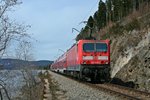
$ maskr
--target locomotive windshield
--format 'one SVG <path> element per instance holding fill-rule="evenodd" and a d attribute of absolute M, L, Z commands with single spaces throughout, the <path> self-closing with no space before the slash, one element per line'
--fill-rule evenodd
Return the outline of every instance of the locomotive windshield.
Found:
<path fill-rule="evenodd" d="M 106 52 L 107 50 L 107 44 L 105 43 L 96 43 L 96 52 Z"/>
<path fill-rule="evenodd" d="M 88 52 L 107 52 L 107 44 L 105 43 L 84 43 L 83 46 L 83 51 Z"/>
<path fill-rule="evenodd" d="M 94 43 L 84 43 L 83 46 L 83 50 L 86 52 L 94 52 Z"/>

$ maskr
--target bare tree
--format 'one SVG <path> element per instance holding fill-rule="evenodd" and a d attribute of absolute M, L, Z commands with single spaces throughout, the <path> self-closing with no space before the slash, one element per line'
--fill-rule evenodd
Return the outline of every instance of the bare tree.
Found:
<path fill-rule="evenodd" d="M 23 38 L 25 37 L 29 37 L 29 34 L 27 34 L 27 30 L 30 26 L 17 23 L 14 21 L 10 20 L 10 17 L 8 15 L 9 12 L 13 10 L 14 7 L 22 3 L 21 1 L 17 0 L 0 0 L 0 57 L 1 59 L 2 55 L 4 52 L 8 47 L 8 45 L 10 45 L 13 40 L 19 41 Z M 0 90 L 0 96 L 1 100 L 4 99 L 3 97 L 4 95 L 5 92 L 5 94 L 9 100 L 10 100 L 10 97 L 6 88 L 4 84 L 5 84 L 5 80 L 1 79 L 0 84 L 1 89 Z M 3 77 L 1 71 L 0 73 L 1 77 Z M 8 77 L 6 76 L 8 75 L 4 76 L 4 77 Z M 4 93 L 3 91 L 4 89 Z M 4 83 L 1 83 L 2 82 Z"/>
<path fill-rule="evenodd" d="M 23 41 L 20 41 L 17 48 L 15 49 L 16 53 L 17 54 L 15 54 L 17 59 L 24 60 L 25 61 L 29 61 L 34 59 L 33 56 L 33 51 L 32 53 L 33 48 L 32 47 L 32 43 L 26 40 L 21 40 Z"/>
<path fill-rule="evenodd" d="M 15 22 L 10 20 L 8 14 L 8 12 L 12 10 L 13 7 L 19 4 L 20 4 L 22 3 L 17 0 L 0 0 L 0 53 L 2 53 L 7 47 L 9 43 L 10 45 L 11 41 L 11 40 L 15 40 L 19 41 L 21 38 L 26 37 L 29 35 L 26 32 L 29 26 L 24 26 L 26 25 L 19 24 Z"/>
<path fill-rule="evenodd" d="M 16 48 L 16 58 L 19 59 L 20 59 L 26 62 L 25 64 L 21 64 L 20 66 L 22 66 L 21 69 L 21 70 L 25 84 L 24 88 L 22 90 L 24 91 L 22 91 L 24 95 L 24 99 L 25 98 L 28 100 L 32 100 L 36 99 L 37 100 L 36 93 L 40 92 L 35 90 L 37 85 L 38 85 L 36 80 L 35 77 L 34 72 L 33 74 L 34 68 L 36 66 L 32 66 L 32 65 L 29 61 L 29 60 L 33 60 L 32 46 L 31 42 L 26 42 L 28 41 L 24 40 L 20 42 L 18 46 L 18 48 Z"/>
<path fill-rule="evenodd" d="M 1 83 L 4 83 L 2 84 L 0 84 L 0 94 L 1 100 L 3 100 L 3 91 L 2 93 L 3 89 L 5 93 L 7 98 L 9 99 L 7 100 L 11 100 L 7 90 L 5 86 L 5 82 L 2 80 L 0 80 Z"/>
<path fill-rule="evenodd" d="M 8 80 L 7 76 L 9 72 L 10 71 L 7 71 L 3 73 L 0 72 L 1 77 L 0 78 L 0 96 L 1 100 L 5 100 L 7 98 L 9 100 L 11 100 L 11 98 L 8 91 L 7 92 L 7 88 L 6 84 L 7 86 L 6 81 Z M 9 78 L 11 78 L 10 76 Z"/>

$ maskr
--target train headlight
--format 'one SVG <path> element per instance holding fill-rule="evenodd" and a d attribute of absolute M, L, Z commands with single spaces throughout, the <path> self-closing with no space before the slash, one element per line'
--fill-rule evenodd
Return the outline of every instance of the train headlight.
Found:
<path fill-rule="evenodd" d="M 86 64 L 86 62 L 83 62 L 83 64 Z"/>
<path fill-rule="evenodd" d="M 105 62 L 105 64 L 108 64 L 108 62 Z"/>
<path fill-rule="evenodd" d="M 98 56 L 98 60 L 108 60 L 108 56 Z"/>
<path fill-rule="evenodd" d="M 93 60 L 95 58 L 92 56 L 83 56 L 83 60 Z"/>

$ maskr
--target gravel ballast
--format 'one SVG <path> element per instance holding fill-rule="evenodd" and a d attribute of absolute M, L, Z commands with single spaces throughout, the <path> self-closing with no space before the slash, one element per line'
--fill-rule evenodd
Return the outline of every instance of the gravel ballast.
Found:
<path fill-rule="evenodd" d="M 53 81 L 55 81 L 53 82 L 57 84 L 59 88 L 59 92 L 61 92 L 62 90 L 62 92 L 61 96 L 58 96 L 59 100 L 63 100 L 61 99 L 66 100 L 120 100 L 121 98 L 117 96 L 113 95 L 112 95 L 109 93 L 104 92 L 99 90 L 86 85 L 78 82 L 76 81 L 63 76 L 50 71 L 49 72 L 50 76 L 51 75 Z M 63 95 L 63 98 L 60 97 Z"/>

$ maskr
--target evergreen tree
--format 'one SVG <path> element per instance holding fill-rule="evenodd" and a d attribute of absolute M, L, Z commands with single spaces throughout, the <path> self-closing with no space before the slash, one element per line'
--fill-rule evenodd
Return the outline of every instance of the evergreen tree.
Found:
<path fill-rule="evenodd" d="M 105 3 L 101 0 L 100 0 L 97 14 L 97 20 L 96 18 L 98 29 L 100 29 L 105 26 L 106 26 L 106 7 Z"/>
<path fill-rule="evenodd" d="M 139 10 L 139 6 L 140 0 L 134 0 L 135 4 L 135 10 Z"/>
<path fill-rule="evenodd" d="M 82 29 L 80 33 L 77 37 L 76 40 L 83 39 L 87 39 L 89 37 L 89 33 L 92 33 L 92 31 L 94 31 L 93 33 L 98 32 L 98 31 L 104 27 L 111 21 L 116 22 L 116 21 L 120 21 L 122 18 L 127 16 L 131 13 L 138 10 L 142 11 L 142 9 L 146 6 L 149 11 L 150 1 L 150 0 L 106 0 L 106 3 L 105 3 L 101 0 L 100 0 L 98 8 L 98 11 L 95 12 L 93 16 L 94 17 L 90 16 L 87 22 L 87 25 Z M 89 29 L 93 28 L 92 29 L 92 30 Z"/>
<path fill-rule="evenodd" d="M 98 13 L 97 11 L 96 11 L 93 16 L 93 19 L 95 23 L 95 26 L 97 26 Z"/>
<path fill-rule="evenodd" d="M 90 16 L 87 22 L 87 26 L 91 28 L 93 28 L 94 24 L 94 20 L 92 16 Z"/>
<path fill-rule="evenodd" d="M 106 0 L 106 7 L 107 13 L 106 17 L 107 21 L 106 19 L 107 22 L 105 23 L 112 21 L 111 18 L 112 20 L 112 0 Z"/>
<path fill-rule="evenodd" d="M 113 16 L 112 21 L 116 22 L 117 21 L 119 20 L 119 16 L 120 4 L 119 0 L 112 0 L 113 11 L 113 15 L 111 16 Z"/>

